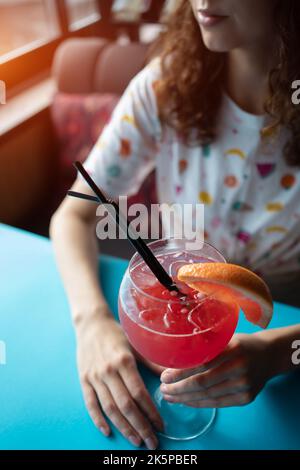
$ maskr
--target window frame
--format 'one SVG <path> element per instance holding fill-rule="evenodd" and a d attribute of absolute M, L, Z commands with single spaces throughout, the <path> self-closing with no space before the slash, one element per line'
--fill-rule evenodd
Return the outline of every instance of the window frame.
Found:
<path fill-rule="evenodd" d="M 74 29 L 69 24 L 67 10 L 67 5 L 65 0 L 55 0 L 57 12 L 59 30 L 60 32 L 56 38 L 46 41 L 41 40 L 41 45 L 34 46 L 32 42 L 32 48 L 24 46 L 24 53 L 20 47 L 20 54 L 16 52 L 15 56 L 12 50 L 12 57 L 4 61 L 0 65 L 0 79 L 5 82 L 8 95 L 14 89 L 18 89 L 27 82 L 31 83 L 38 80 L 42 76 L 49 74 L 55 51 L 59 44 L 69 37 L 82 37 L 94 35 L 99 36 L 101 30 L 101 36 L 106 37 L 107 25 L 104 25 L 106 18 L 101 15 L 101 9 L 100 0 L 97 0 L 100 17 L 96 17 L 92 20 L 90 14 L 87 18 L 87 21 L 78 22 L 78 28 Z M 103 26 L 103 34 L 102 31 L 102 24 Z"/>
<path fill-rule="evenodd" d="M 54 0 L 56 5 L 60 33 L 59 36 L 51 40 L 41 40 L 41 45 L 31 48 L 24 46 L 24 52 L 19 55 L 14 55 L 12 50 L 12 57 L 7 60 L 0 63 L 0 80 L 4 81 L 6 86 L 7 96 L 13 96 L 33 84 L 50 75 L 51 66 L 55 52 L 60 43 L 69 38 L 76 37 L 83 37 L 96 36 L 106 38 L 110 40 L 116 39 L 118 30 L 127 30 L 132 40 L 138 40 L 138 33 L 137 28 L 142 24 L 156 21 L 166 0 L 152 0 L 148 11 L 142 14 L 141 20 L 136 23 L 121 22 L 115 21 L 111 15 L 111 11 L 114 0 L 97 0 L 100 17 L 92 19 L 90 15 L 86 18 L 78 21 L 78 28 L 74 29 L 68 20 L 67 5 L 66 0 Z"/>

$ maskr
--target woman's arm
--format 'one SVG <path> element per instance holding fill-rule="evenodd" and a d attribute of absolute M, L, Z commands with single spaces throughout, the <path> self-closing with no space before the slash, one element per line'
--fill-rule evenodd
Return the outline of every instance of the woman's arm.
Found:
<path fill-rule="evenodd" d="M 87 201 L 77 200 L 67 197 L 63 202 L 51 219 L 50 230 L 50 234 L 53 244 L 57 262 L 63 281 L 69 302 L 72 315 L 76 330 L 84 323 L 95 317 L 100 318 L 101 316 L 110 315 L 109 310 L 103 295 L 98 279 L 98 251 L 97 242 L 95 234 L 96 206 Z M 91 194 L 91 191 L 84 182 L 78 179 L 75 183 L 72 189 L 75 191 Z"/>
<path fill-rule="evenodd" d="M 98 252 L 95 231 L 95 206 L 89 202 L 66 198 L 51 220 L 50 232 L 59 268 L 67 294 L 76 331 L 78 367 L 84 398 L 91 417 L 98 428 L 107 436 L 110 432 L 110 428 L 104 416 L 106 414 L 123 435 L 134 445 L 140 445 L 143 440 L 148 448 L 153 449 L 157 446 L 157 440 L 153 428 L 161 429 L 162 421 L 154 405 L 138 372 L 134 355 L 120 326 L 114 319 L 104 298 L 98 281 Z M 78 180 L 72 188 L 76 191 L 91 194 L 85 183 Z"/>
<path fill-rule="evenodd" d="M 295 351 L 292 344 L 296 341 L 300 341 L 300 323 L 298 325 L 282 328 L 266 330 L 258 333 L 264 340 L 268 346 L 270 352 L 271 370 L 272 377 L 273 376 L 292 371 L 300 368 L 300 364 L 295 364 L 292 359 L 293 354 Z"/>

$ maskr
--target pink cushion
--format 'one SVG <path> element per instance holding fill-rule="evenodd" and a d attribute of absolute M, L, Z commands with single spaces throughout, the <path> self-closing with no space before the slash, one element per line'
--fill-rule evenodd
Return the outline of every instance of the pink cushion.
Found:
<path fill-rule="evenodd" d="M 52 106 L 52 118 L 59 145 L 60 164 L 61 172 L 65 184 L 71 183 L 75 175 L 75 171 L 72 167 L 72 163 L 77 160 L 83 162 L 87 157 L 93 146 L 100 135 L 104 127 L 109 121 L 111 114 L 119 99 L 119 96 L 111 94 L 90 94 L 86 95 L 58 93 L 55 97 Z"/>
<path fill-rule="evenodd" d="M 79 93 L 89 93 L 98 92 L 94 86 L 94 82 L 95 68 L 101 59 L 102 53 L 109 43 L 107 39 L 96 37 L 91 37 L 83 38 L 73 37 L 65 40 L 59 45 L 55 52 L 52 68 L 52 74 L 56 81 L 59 92 L 74 94 Z"/>
<path fill-rule="evenodd" d="M 60 192 L 63 197 L 72 184 L 76 176 L 76 172 L 72 164 L 77 160 L 83 162 L 87 157 L 93 146 L 101 134 L 104 127 L 109 121 L 113 110 L 119 100 L 119 96 L 115 94 L 69 94 L 60 92 L 55 95 L 51 110 L 53 123 L 59 146 Z M 130 198 L 130 203 L 141 202 L 147 205 L 156 202 L 156 190 L 154 172 L 146 180 L 137 195 Z"/>

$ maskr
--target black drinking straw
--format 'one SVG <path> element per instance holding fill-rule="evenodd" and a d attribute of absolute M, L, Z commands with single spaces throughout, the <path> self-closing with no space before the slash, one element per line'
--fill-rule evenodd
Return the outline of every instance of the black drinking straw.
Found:
<path fill-rule="evenodd" d="M 99 204 L 99 199 L 98 197 L 89 195 L 74 191 L 70 190 L 66 193 L 70 196 L 82 199 L 91 201 L 96 203 Z"/>
<path fill-rule="evenodd" d="M 140 255 L 161 284 L 170 291 L 175 291 L 183 295 L 175 284 L 172 279 L 159 262 L 145 242 L 141 239 L 135 231 L 130 225 L 127 219 L 120 211 L 117 203 L 107 198 L 96 184 L 80 162 L 75 162 L 74 165 L 79 172 L 96 195 L 95 197 L 72 191 L 68 191 L 68 195 L 96 202 L 100 202 L 106 205 L 106 209 L 113 219 L 115 219 L 120 228 L 124 231 L 128 239 Z"/>

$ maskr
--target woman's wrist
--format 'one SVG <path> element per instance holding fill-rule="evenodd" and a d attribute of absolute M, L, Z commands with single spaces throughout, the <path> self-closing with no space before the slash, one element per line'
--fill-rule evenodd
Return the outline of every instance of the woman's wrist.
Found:
<path fill-rule="evenodd" d="M 99 323 L 104 320 L 110 318 L 111 320 L 112 316 L 109 306 L 103 301 L 93 307 L 87 306 L 84 310 L 83 308 L 74 310 L 72 310 L 72 314 L 73 322 L 76 334 L 79 335 L 91 326 Z"/>

